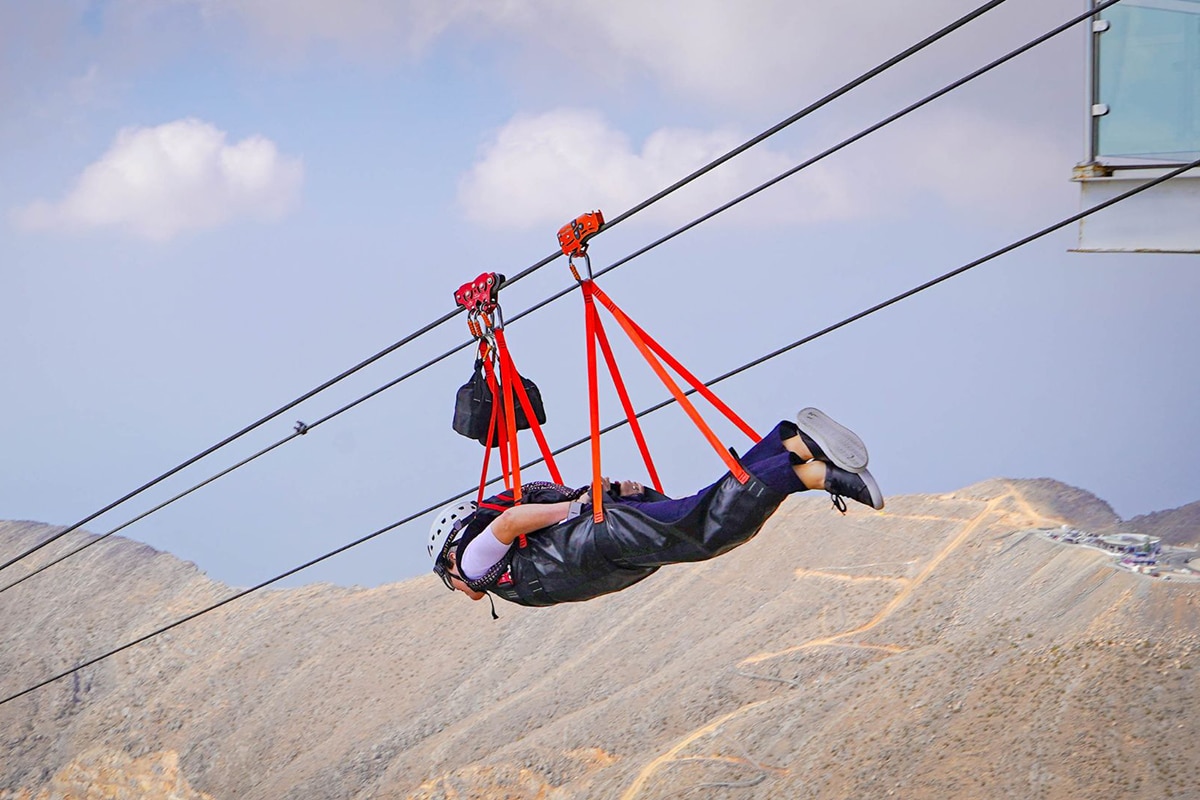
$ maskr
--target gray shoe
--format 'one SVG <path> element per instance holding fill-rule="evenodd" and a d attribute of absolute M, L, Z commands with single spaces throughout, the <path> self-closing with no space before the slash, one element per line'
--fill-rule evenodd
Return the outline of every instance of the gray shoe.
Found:
<path fill-rule="evenodd" d="M 831 464 L 826 463 L 825 490 L 829 492 L 833 499 L 834 506 L 844 514 L 847 509 L 843 498 L 849 498 L 880 511 L 884 506 L 884 500 L 878 485 L 870 472 L 865 469 L 857 473 L 845 471 Z"/>
<path fill-rule="evenodd" d="M 802 438 L 816 460 L 820 460 L 850 472 L 859 473 L 866 469 L 868 462 L 868 455 L 865 445 L 859 437 L 847 428 L 841 425 L 816 408 L 809 407 L 801 410 L 796 416 L 796 424 Z"/>

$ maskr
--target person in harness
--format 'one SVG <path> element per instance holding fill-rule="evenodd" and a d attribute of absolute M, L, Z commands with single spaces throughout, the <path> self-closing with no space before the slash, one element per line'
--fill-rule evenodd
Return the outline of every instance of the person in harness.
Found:
<path fill-rule="evenodd" d="M 587 600 L 626 588 L 654 573 L 660 566 L 710 559 L 752 539 L 788 494 L 811 490 L 827 490 L 840 511 L 845 512 L 845 497 L 878 510 L 885 505 L 880 489 L 868 469 L 868 450 L 857 435 L 815 408 L 804 408 L 793 422 L 783 420 L 739 459 L 750 479 L 743 483 L 727 472 L 721 479 L 689 497 L 670 499 L 633 481 L 605 482 L 604 521 L 593 520 L 589 488 L 574 490 L 552 483 L 533 483 L 522 487 L 522 502 L 513 506 L 511 494 L 505 493 L 479 504 L 467 500 L 442 509 L 431 528 L 427 548 L 435 572 L 448 587 L 477 601 L 491 594 L 521 605 L 542 606 Z"/>

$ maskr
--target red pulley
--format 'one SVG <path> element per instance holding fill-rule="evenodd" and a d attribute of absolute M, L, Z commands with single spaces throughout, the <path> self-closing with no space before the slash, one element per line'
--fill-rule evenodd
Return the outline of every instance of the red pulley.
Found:
<path fill-rule="evenodd" d="M 498 304 L 498 292 L 505 279 L 504 275 L 498 273 L 491 272 L 480 274 L 476 279 L 463 284 L 454 294 L 456 303 L 471 312 L 492 313 Z"/>
<path fill-rule="evenodd" d="M 558 239 L 563 252 L 570 257 L 580 256 L 586 253 L 586 241 L 600 231 L 604 224 L 604 219 L 601 211 L 597 210 L 584 214 L 561 228 L 558 234 Z"/>

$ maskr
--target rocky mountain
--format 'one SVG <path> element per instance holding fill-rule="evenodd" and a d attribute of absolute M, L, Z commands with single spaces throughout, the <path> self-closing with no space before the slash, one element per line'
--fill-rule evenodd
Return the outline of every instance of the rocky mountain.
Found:
<path fill-rule="evenodd" d="M 1125 526 L 1130 530 L 1159 537 L 1166 543 L 1178 545 L 1200 546 L 1200 502 L 1195 502 L 1173 510 L 1161 511 L 1135 517 L 1129 520 Z"/>
<path fill-rule="evenodd" d="M 709 563 L 668 568 L 628 591 L 583 604 L 536 610 L 502 604 L 499 622 L 431 576 L 372 589 L 313 586 L 252 594 L 81 672 L 0 706 L 0 798 L 298 799 L 583 798 L 1112 798 L 1196 797 L 1200 746 L 1200 582 L 1177 575 L 1166 581 L 1126 572 L 1100 551 L 1051 541 L 1039 528 L 1100 529 L 1120 522 L 1103 500 L 1056 482 L 994 480 L 947 495 L 892 497 L 883 513 L 855 507 L 843 518 L 816 494 L 792 497 L 754 541 Z M 232 592 L 169 555 L 115 536 L 0 596 L 0 696 L 6 696 Z M 30 523 L 0 523 L 0 552 L 19 552 L 53 531 Z M 47 558 L 83 540 L 74 532 L 46 549 Z"/>

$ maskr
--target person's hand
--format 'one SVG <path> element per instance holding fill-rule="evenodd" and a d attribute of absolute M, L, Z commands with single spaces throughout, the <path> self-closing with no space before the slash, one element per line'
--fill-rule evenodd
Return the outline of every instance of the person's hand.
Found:
<path fill-rule="evenodd" d="M 619 483 L 620 497 L 630 497 L 640 495 L 644 492 L 644 487 L 640 483 L 633 481 L 623 481 Z"/>

